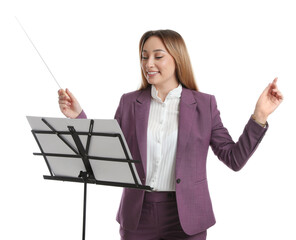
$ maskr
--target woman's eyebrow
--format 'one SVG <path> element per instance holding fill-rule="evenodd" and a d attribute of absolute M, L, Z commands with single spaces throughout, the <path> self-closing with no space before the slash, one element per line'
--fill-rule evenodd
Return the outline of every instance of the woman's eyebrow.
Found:
<path fill-rule="evenodd" d="M 159 52 L 157 51 L 167 52 L 162 49 L 156 49 L 152 51 L 155 52 Z M 143 50 L 142 52 L 147 52 L 147 50 Z"/>

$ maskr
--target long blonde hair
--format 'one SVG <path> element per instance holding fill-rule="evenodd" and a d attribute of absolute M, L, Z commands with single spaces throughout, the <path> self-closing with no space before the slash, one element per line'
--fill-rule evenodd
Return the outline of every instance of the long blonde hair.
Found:
<path fill-rule="evenodd" d="M 165 46 L 169 54 L 174 58 L 176 66 L 176 76 L 179 82 L 185 87 L 192 90 L 199 91 L 194 77 L 190 59 L 184 40 L 180 34 L 172 30 L 157 30 L 155 31 L 148 31 L 144 33 L 140 40 L 139 46 L 139 50 L 140 60 L 141 62 L 143 47 L 148 38 L 152 36 L 156 36 L 160 38 Z M 140 90 L 145 89 L 150 85 L 146 79 L 143 71 L 141 71 L 142 79 Z"/>

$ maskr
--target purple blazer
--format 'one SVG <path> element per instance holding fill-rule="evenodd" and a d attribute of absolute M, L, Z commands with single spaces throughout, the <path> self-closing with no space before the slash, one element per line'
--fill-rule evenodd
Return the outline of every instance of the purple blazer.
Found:
<path fill-rule="evenodd" d="M 206 162 L 209 145 L 217 157 L 230 168 L 235 171 L 240 170 L 254 152 L 269 127 L 263 128 L 251 118 L 246 125 L 242 134 L 237 143 L 233 141 L 227 130 L 222 124 L 216 102 L 215 97 L 211 95 L 183 88 L 180 101 L 179 120 L 176 160 L 176 194 L 178 210 L 181 225 L 185 233 L 192 235 L 204 231 L 215 224 L 215 220 L 208 188 L 206 169 Z M 151 87 L 144 90 L 140 90 L 125 94 L 121 98 L 115 117 L 119 123 L 131 152 L 133 159 L 137 160 L 141 160 L 141 164 L 136 164 L 137 170 L 143 184 L 145 184 L 146 172 L 147 150 L 147 130 L 151 96 Z M 124 188 L 121 201 L 117 216 L 117 221 L 125 228 L 129 230 L 135 230 L 139 222 L 144 196 L 144 190 L 130 189 Z M 78 117 L 85 117 L 84 112 Z"/>

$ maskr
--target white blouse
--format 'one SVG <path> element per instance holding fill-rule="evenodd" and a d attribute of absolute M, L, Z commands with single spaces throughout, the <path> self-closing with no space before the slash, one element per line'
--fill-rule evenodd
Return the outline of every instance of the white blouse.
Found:
<path fill-rule="evenodd" d="M 179 86 L 169 92 L 164 102 L 158 97 L 158 92 L 154 86 L 151 87 L 151 96 L 152 96 L 148 123 L 147 140 L 147 173 L 146 184 L 152 187 L 154 191 L 175 191 L 175 181 L 176 183 L 175 175 L 176 153 L 178 132 L 179 110 L 179 106 L 182 89 L 181 83 Z"/>

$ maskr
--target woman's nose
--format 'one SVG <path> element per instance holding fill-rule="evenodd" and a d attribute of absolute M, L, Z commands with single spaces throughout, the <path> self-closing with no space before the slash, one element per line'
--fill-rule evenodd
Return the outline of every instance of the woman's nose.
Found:
<path fill-rule="evenodd" d="M 147 60 L 146 65 L 146 69 L 150 69 L 150 68 L 154 67 L 154 61 L 152 57 L 149 57 Z"/>

